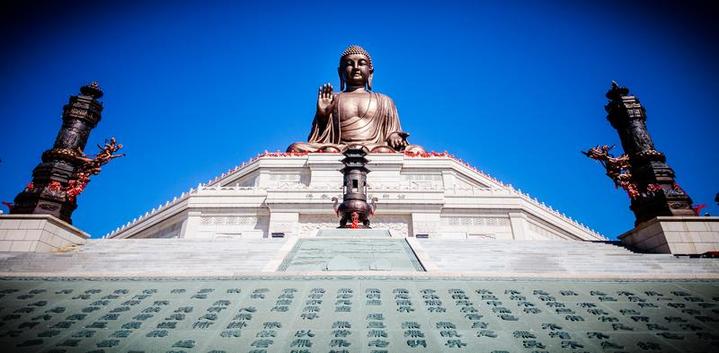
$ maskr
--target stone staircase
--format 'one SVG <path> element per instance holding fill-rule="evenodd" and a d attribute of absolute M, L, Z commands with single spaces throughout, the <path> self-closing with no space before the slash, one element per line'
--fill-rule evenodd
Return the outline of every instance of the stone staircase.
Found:
<path fill-rule="evenodd" d="M 719 277 L 719 259 L 676 257 L 671 255 L 634 253 L 614 243 L 553 240 L 534 240 L 520 241 L 465 239 L 410 239 L 409 243 L 429 273 L 456 275 L 507 276 L 530 277 L 534 275 L 549 277 L 604 278 L 638 277 L 653 278 L 680 278 Z M 89 240 L 87 244 L 65 252 L 53 253 L 36 253 L 0 252 L 0 275 L 13 275 L 124 276 L 197 276 L 230 275 L 240 273 L 259 273 L 279 266 L 284 254 L 288 254 L 294 243 L 284 238 L 271 239 L 233 239 L 211 240 L 173 239 L 119 239 Z M 370 243 L 377 239 L 363 239 Z"/>
<path fill-rule="evenodd" d="M 618 274 L 678 275 L 683 274 L 719 274 L 719 259 L 710 259 L 679 257 L 667 254 L 645 254 L 635 253 L 615 243 L 609 242 L 566 241 L 560 240 L 528 240 L 524 241 L 502 240 L 440 239 L 417 239 L 414 243 L 418 245 L 438 271 L 453 272 L 486 272 L 509 273 L 562 273 L 566 275 L 599 274 L 613 275 Z"/>
<path fill-rule="evenodd" d="M 103 240 L 91 240 L 76 249 L 63 253 L 0 253 L 0 272 L 33 272 L 56 273 L 60 272 L 89 273 L 105 272 L 110 273 L 207 273 L 258 272 L 275 257 L 287 240 L 281 239 L 201 240 L 179 239 L 105 239 Z"/>

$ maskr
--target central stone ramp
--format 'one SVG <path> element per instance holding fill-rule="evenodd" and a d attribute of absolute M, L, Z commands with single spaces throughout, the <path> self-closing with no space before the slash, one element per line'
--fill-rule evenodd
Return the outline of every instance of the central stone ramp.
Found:
<path fill-rule="evenodd" d="M 353 237 L 351 238 L 331 238 L 299 239 L 295 245 L 278 268 L 279 271 L 296 272 L 325 271 L 424 271 L 423 267 L 405 239 L 399 239 L 363 238 Z"/>

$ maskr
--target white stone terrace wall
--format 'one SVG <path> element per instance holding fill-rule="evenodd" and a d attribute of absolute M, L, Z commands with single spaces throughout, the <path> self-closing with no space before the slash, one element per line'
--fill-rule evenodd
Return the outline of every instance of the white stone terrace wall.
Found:
<path fill-rule="evenodd" d="M 0 215 L 0 251 L 21 252 L 51 252 L 69 246 L 83 244 L 89 236 L 75 227 L 50 215 L 33 214 L 31 215 Z"/>

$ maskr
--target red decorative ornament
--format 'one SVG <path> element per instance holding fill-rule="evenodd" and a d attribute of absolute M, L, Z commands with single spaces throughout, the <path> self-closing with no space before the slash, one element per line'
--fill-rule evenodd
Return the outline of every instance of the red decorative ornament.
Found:
<path fill-rule="evenodd" d="M 647 192 L 651 192 L 653 193 L 662 190 L 662 188 L 659 184 L 653 183 L 655 184 L 648 184 L 646 190 L 647 188 Z"/>
<path fill-rule="evenodd" d="M 409 157 L 429 158 L 434 157 L 449 157 L 455 159 L 456 159 L 447 152 L 433 152 L 435 151 L 426 152 L 404 151 L 404 154 Z"/>
<path fill-rule="evenodd" d="M 54 192 L 61 191 L 62 187 L 61 183 L 57 181 L 52 181 L 47 185 L 47 189 Z"/>
<path fill-rule="evenodd" d="M 701 214 L 701 210 L 706 207 L 706 204 L 695 204 L 697 205 L 693 205 L 692 208 L 697 216 L 700 216 Z"/>
<path fill-rule="evenodd" d="M 79 194 L 83 192 L 89 181 L 89 177 L 84 179 L 77 180 L 73 179 L 68 182 L 68 186 L 66 189 L 66 196 L 69 201 L 74 202 L 76 198 Z"/>
<path fill-rule="evenodd" d="M 280 151 L 272 152 L 264 151 L 264 152 L 260 154 L 252 160 L 255 160 L 262 157 L 295 157 L 304 156 L 308 154 L 308 152 L 278 152 Z"/>
<path fill-rule="evenodd" d="M 351 228 L 353 229 L 357 229 L 359 226 L 359 216 L 357 212 L 353 212 L 351 215 L 351 220 L 352 220 L 351 224 Z"/>
<path fill-rule="evenodd" d="M 632 183 L 624 181 L 620 182 L 620 186 L 626 191 L 628 195 L 631 199 L 635 199 L 639 197 L 640 195 L 636 185 Z"/>
<path fill-rule="evenodd" d="M 30 182 L 26 185 L 25 190 L 26 191 L 32 191 L 36 188 L 35 187 L 33 182 Z"/>

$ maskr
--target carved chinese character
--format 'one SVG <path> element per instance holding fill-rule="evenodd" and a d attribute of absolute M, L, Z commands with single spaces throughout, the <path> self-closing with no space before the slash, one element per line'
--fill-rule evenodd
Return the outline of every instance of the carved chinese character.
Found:
<path fill-rule="evenodd" d="M 612 324 L 612 329 L 615 331 L 632 331 L 635 330 L 631 327 L 626 326 L 623 324 L 619 323 L 616 323 Z"/>
<path fill-rule="evenodd" d="M 300 339 L 295 339 L 291 342 L 290 346 L 293 347 L 306 347 L 308 348 L 312 346 L 312 342 L 308 339 L 304 338 Z"/>
<path fill-rule="evenodd" d="M 529 348 L 542 349 L 546 348 L 546 346 L 540 342 L 536 340 L 524 340 L 522 343 L 524 348 Z"/>
<path fill-rule="evenodd" d="M 193 340 L 181 340 L 174 343 L 172 347 L 187 348 L 193 348 L 195 345 L 195 341 Z"/>
<path fill-rule="evenodd" d="M 533 339 L 537 336 L 528 331 L 514 331 L 513 334 L 514 338 Z"/>
<path fill-rule="evenodd" d="M 451 339 L 453 340 L 448 340 L 445 342 L 445 346 L 446 346 L 449 348 L 461 348 L 467 345 L 467 344 L 458 339 Z"/>
<path fill-rule="evenodd" d="M 369 321 L 367 327 L 368 328 L 385 328 L 385 324 L 383 322 L 379 321 Z"/>
<path fill-rule="evenodd" d="M 332 331 L 332 335 L 335 337 L 346 337 L 350 335 L 351 335 L 351 331 L 344 329 L 338 329 Z"/>
<path fill-rule="evenodd" d="M 562 331 L 550 331 L 548 335 L 553 338 L 566 339 L 571 339 L 571 337 L 568 332 Z"/>
<path fill-rule="evenodd" d="M 109 336 L 111 337 L 124 338 L 129 337 L 132 332 L 133 331 L 127 330 L 119 330 L 114 332 Z M 93 336 L 91 335 L 94 334 L 94 331 L 89 331 L 93 333 L 89 336 Z"/>
<path fill-rule="evenodd" d="M 241 330 L 237 329 L 234 329 L 230 330 L 223 330 L 220 334 L 220 336 L 224 338 L 231 337 L 240 337 L 241 335 Z"/>
<path fill-rule="evenodd" d="M 294 336 L 302 338 L 303 337 L 313 337 L 316 335 L 310 330 L 299 330 L 295 332 Z"/>
<path fill-rule="evenodd" d="M 441 330 L 439 334 L 443 337 L 461 337 L 461 335 L 455 330 Z"/>
<path fill-rule="evenodd" d="M 367 336 L 367 337 L 374 338 L 384 338 L 388 337 L 387 333 L 383 330 L 376 329 L 372 329 L 368 331 Z"/>
<path fill-rule="evenodd" d="M 263 330 L 259 332 L 254 336 L 257 337 L 263 338 L 270 337 L 276 337 L 277 335 L 277 331 L 273 330 Z"/>
<path fill-rule="evenodd" d="M 110 348 L 119 345 L 120 341 L 115 339 L 108 339 L 101 341 L 96 344 L 98 348 Z"/>
<path fill-rule="evenodd" d="M 350 342 L 344 339 L 332 339 L 330 342 L 330 347 L 348 347 L 352 344 Z"/>
<path fill-rule="evenodd" d="M 337 321 L 333 323 L 332 328 L 351 328 L 351 324 L 347 321 Z"/>
<path fill-rule="evenodd" d="M 157 326 L 158 329 L 175 329 L 177 324 L 177 322 L 173 321 L 163 321 L 165 322 L 160 322 Z"/>
<path fill-rule="evenodd" d="M 390 343 L 386 341 L 382 340 L 372 340 L 368 342 L 368 346 L 371 347 L 375 347 L 382 348 L 387 347 Z"/>
<path fill-rule="evenodd" d="M 422 331 L 414 329 L 415 330 L 406 330 L 404 333 L 404 337 L 419 338 L 425 337 L 424 333 Z"/>
<path fill-rule="evenodd" d="M 243 321 L 230 321 L 226 327 L 226 329 L 240 329 L 244 327 L 247 327 L 247 322 Z"/>
<path fill-rule="evenodd" d="M 214 322 L 208 321 L 196 321 L 198 322 L 194 322 L 192 328 L 195 329 L 206 329 L 210 327 L 210 326 L 214 324 Z"/>
<path fill-rule="evenodd" d="M 267 348 L 274 343 L 274 341 L 270 339 L 260 339 L 252 342 L 251 345 L 252 347 L 263 348 Z"/>
<path fill-rule="evenodd" d="M 427 344 L 425 340 L 423 339 L 414 339 L 410 340 L 407 340 L 406 342 L 408 346 L 413 348 L 420 347 L 420 346 L 426 348 L 427 346 Z"/>

